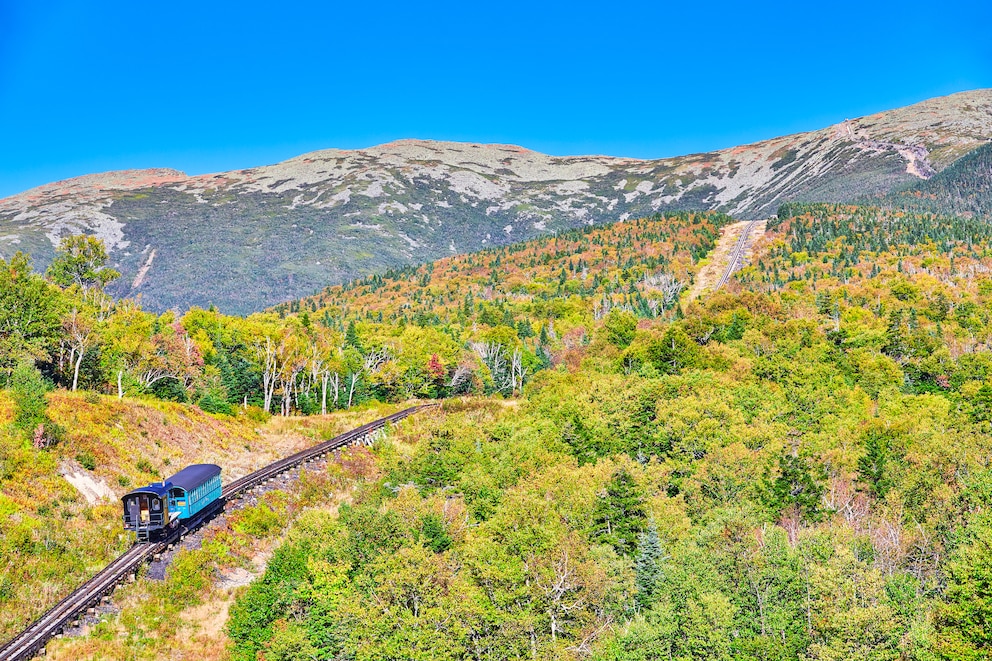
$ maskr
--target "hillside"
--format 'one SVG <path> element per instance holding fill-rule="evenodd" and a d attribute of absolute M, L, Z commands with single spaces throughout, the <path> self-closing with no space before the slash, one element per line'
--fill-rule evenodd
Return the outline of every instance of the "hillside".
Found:
<path fill-rule="evenodd" d="M 377 448 L 383 475 L 348 509 L 319 513 L 292 528 L 263 577 L 237 599 L 228 624 L 233 659 L 320 657 L 389 658 L 391 650 L 418 651 L 422 658 L 653 659 L 986 659 L 992 651 L 988 622 L 992 532 L 989 428 L 992 423 L 992 360 L 988 352 L 992 304 L 992 234 L 983 220 L 866 206 L 795 203 L 784 207 L 755 246 L 753 261 L 723 293 L 700 299 L 662 320 L 633 305 L 639 319 L 617 309 L 597 320 L 595 302 L 632 291 L 593 288 L 583 282 L 623 284 L 620 272 L 648 273 L 672 237 L 657 233 L 660 225 L 678 226 L 678 217 L 634 221 L 455 258 L 334 288 L 298 306 L 309 315 L 326 311 L 443 328 L 480 325 L 503 314 L 507 325 L 538 327 L 548 309 L 569 311 L 568 358 L 532 376 L 517 404 L 457 409 Z M 456 301 L 474 291 L 472 306 Z"/>
<path fill-rule="evenodd" d="M 444 399 L 441 410 L 394 429 L 354 461 L 330 462 L 293 488 L 272 491 L 244 512 L 218 522 L 176 555 L 165 575 L 126 587 L 92 630 L 51 643 L 49 658 L 156 659 L 164 654 L 219 660 L 326 658 L 385 659 L 535 658 L 544 660 L 753 659 L 983 659 L 992 651 L 988 630 L 972 623 L 988 616 L 992 537 L 992 353 L 992 233 L 986 220 L 871 206 L 795 203 L 783 206 L 753 247 L 752 261 L 720 292 L 671 306 L 679 285 L 692 280 L 731 217 L 717 213 L 670 213 L 566 232 L 364 278 L 245 320 L 201 310 L 155 318 L 125 302 L 107 308 L 107 327 L 168 336 L 125 343 L 141 354 L 200 346 L 186 386 L 148 392 L 205 403 L 260 401 L 270 359 L 281 384 L 274 397 L 285 413 L 319 410 L 311 397 L 323 377 L 357 378 L 363 401 L 399 399 L 413 392 Z M 4 560 L 0 599 L 23 619 L 35 605 L 25 597 L 40 584 L 47 599 L 115 549 L 113 510 L 84 507 L 53 469 L 60 461 L 96 464 L 89 472 L 112 487 L 183 459 L 220 455 L 233 464 L 252 459 L 266 436 L 303 426 L 284 446 L 322 432 L 324 416 L 278 418 L 258 428 L 248 414 L 214 418 L 188 405 L 54 392 L 47 413 L 69 430 L 60 444 L 39 451 L 6 424 L 2 457 L 14 457 L 0 485 Z M 113 392 L 116 373 L 93 365 L 85 386 Z M 92 354 L 113 355 L 118 336 L 100 329 Z M 68 577 L 52 580 L 56 558 L 69 557 Z M 72 554 L 54 544 L 50 529 L 71 542 Z M 44 495 L 52 484 L 61 497 L 50 505 Z"/>
<path fill-rule="evenodd" d="M 48 413 L 66 427 L 65 438 L 46 450 L 27 446 L 9 427 L 14 407 L 7 392 L 0 390 L 0 611 L 0 641 L 5 641 L 130 545 L 132 541 L 121 529 L 119 497 L 134 487 L 162 479 L 191 463 L 206 462 L 222 465 L 225 481 L 233 480 L 279 458 L 381 416 L 383 408 L 369 408 L 298 420 L 211 416 L 195 407 L 165 401 L 124 399 L 55 391 L 48 398 Z"/>
<path fill-rule="evenodd" d="M 423 265 L 407 267 L 328 288 L 317 295 L 273 307 L 280 314 L 308 311 L 311 316 L 338 320 L 499 326 L 513 326 L 513 310 L 526 309 L 553 322 L 572 309 L 599 319 L 616 306 L 649 318 L 670 314 L 682 291 L 690 286 L 699 260 L 711 251 L 721 228 L 734 220 L 728 215 L 713 213 L 669 213 L 574 230 L 549 238 L 541 238 L 443 259 Z"/>
<path fill-rule="evenodd" d="M 346 508 L 316 510 L 293 525 L 260 578 L 236 599 L 227 622 L 232 658 L 507 658 L 629 660 L 677 658 L 838 660 L 847 658 L 982 659 L 992 651 L 988 630 L 971 624 L 988 615 L 992 491 L 989 467 L 992 403 L 990 230 L 979 220 L 854 205 L 796 204 L 785 207 L 755 247 L 754 260 L 724 292 L 697 300 L 675 315 L 657 316 L 632 303 L 645 274 L 657 274 L 671 246 L 693 244 L 680 225 L 705 228 L 709 246 L 720 216 L 675 216 L 629 221 L 454 258 L 329 290 L 299 306 L 307 315 L 342 314 L 367 328 L 435 328 L 446 334 L 482 327 L 547 328 L 548 311 L 556 315 L 555 365 L 534 373 L 517 400 L 445 404 L 445 411 L 376 446 L 377 473 Z M 615 300 L 621 309 L 598 315 L 602 300 Z"/>
<path fill-rule="evenodd" d="M 244 313 L 315 292 L 323 287 L 410 264 L 586 225 L 644 216 L 673 209 L 718 210 L 743 218 L 769 217 L 783 201 L 850 201 L 891 191 L 931 177 L 992 138 L 992 90 L 978 90 L 935 99 L 809 132 L 710 153 L 652 160 L 592 156 L 552 157 L 515 146 L 403 141 L 361 150 L 326 150 L 306 154 L 278 164 L 209 175 L 191 176 L 172 170 L 129 171 L 92 175 L 47 185 L 0 201 L 0 254 L 8 258 L 15 249 L 32 253 L 40 269 L 53 257 L 53 245 L 66 233 L 91 232 L 104 239 L 123 278 L 113 286 L 117 295 L 141 295 L 148 309 L 216 305 L 226 312 Z"/>
<path fill-rule="evenodd" d="M 992 142 L 970 152 L 928 180 L 916 182 L 888 194 L 883 200 L 890 205 L 912 210 L 992 217 Z"/>

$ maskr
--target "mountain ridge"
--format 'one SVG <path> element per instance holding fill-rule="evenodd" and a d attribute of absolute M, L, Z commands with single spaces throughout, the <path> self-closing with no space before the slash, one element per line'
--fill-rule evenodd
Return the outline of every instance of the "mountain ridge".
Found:
<path fill-rule="evenodd" d="M 60 237 L 81 232 L 102 237 L 123 277 L 113 288 L 115 295 L 140 295 L 152 310 L 215 303 L 228 311 L 249 312 L 388 268 L 538 236 L 544 233 L 678 209 L 722 211 L 743 218 L 767 217 L 785 201 L 846 202 L 891 191 L 927 179 L 992 139 L 992 90 L 974 90 L 842 122 L 829 127 L 710 152 L 658 159 L 601 156 L 551 156 L 514 145 L 489 145 L 406 139 L 367 148 L 318 150 L 266 166 L 193 176 L 167 168 L 116 171 L 55 182 L 0 200 L 0 256 L 20 248 L 33 254 L 39 267 L 48 262 Z"/>

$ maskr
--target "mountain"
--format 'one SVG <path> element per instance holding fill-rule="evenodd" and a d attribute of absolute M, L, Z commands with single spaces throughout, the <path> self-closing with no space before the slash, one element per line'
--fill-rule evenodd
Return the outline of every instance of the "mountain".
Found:
<path fill-rule="evenodd" d="M 988 143 L 970 152 L 930 179 L 915 182 L 909 186 L 889 193 L 884 200 L 890 205 L 913 210 L 941 213 L 952 213 L 965 216 L 992 216 L 992 143 Z"/>
<path fill-rule="evenodd" d="M 32 253 L 37 268 L 46 266 L 60 237 L 81 231 L 103 237 L 123 277 L 111 288 L 116 295 L 140 295 L 149 310 L 215 304 L 227 312 L 246 313 L 317 291 L 322 287 L 396 267 L 566 229 L 675 209 L 717 210 L 744 218 L 767 217 L 784 201 L 842 202 L 885 195 L 931 177 L 992 139 L 992 90 L 977 90 L 934 99 L 809 132 L 708 153 L 653 160 L 593 156 L 553 157 L 514 146 L 405 140 L 367 149 L 316 151 L 270 166 L 193 177 L 167 169 L 116 172 L 85 176 L 36 188 L 0 201 L 0 256 L 19 250 Z"/>
<path fill-rule="evenodd" d="M 451 323 L 515 326 L 513 313 L 506 317 L 508 308 L 537 306 L 560 312 L 587 300 L 597 319 L 614 307 L 629 309 L 648 319 L 671 313 L 679 295 L 694 278 L 699 260 L 713 253 L 721 228 L 734 220 L 729 216 L 717 213 L 669 212 L 648 217 L 572 230 L 555 235 L 445 258 L 420 265 L 391 270 L 339 286 L 331 286 L 314 296 L 277 305 L 272 310 L 283 315 L 306 311 L 331 326 L 331 320 L 371 320 L 428 325 Z M 474 318 L 476 302 L 485 312 Z"/>

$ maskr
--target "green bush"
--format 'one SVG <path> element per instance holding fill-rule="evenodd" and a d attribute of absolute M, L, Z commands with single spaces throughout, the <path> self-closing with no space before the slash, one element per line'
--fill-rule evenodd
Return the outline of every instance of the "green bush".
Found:
<path fill-rule="evenodd" d="M 75 456 L 76 461 L 84 468 L 89 471 L 95 470 L 96 466 L 96 459 L 92 453 L 84 450 L 79 453 Z"/>
<path fill-rule="evenodd" d="M 422 517 L 420 531 L 423 537 L 424 545 L 436 553 L 441 553 L 448 549 L 452 544 L 452 540 L 447 532 L 444 520 L 439 515 L 431 513 Z"/>
<path fill-rule="evenodd" d="M 265 424 L 272 416 L 260 407 L 251 405 L 245 409 L 245 416 L 250 420 L 258 424 Z"/>
<path fill-rule="evenodd" d="M 265 537 L 275 533 L 281 528 L 282 524 L 279 514 L 266 504 L 262 503 L 253 507 L 243 509 L 237 522 L 232 525 L 236 531 L 256 537 Z"/>
<path fill-rule="evenodd" d="M 298 399 L 297 405 L 299 412 L 303 415 L 315 415 L 320 413 L 321 409 L 321 404 L 317 396 L 311 393 L 303 393 Z"/>
<path fill-rule="evenodd" d="M 208 585 L 212 569 L 209 556 L 204 550 L 193 550 L 191 551 L 182 551 L 175 556 L 168 570 L 165 582 L 162 587 L 168 603 L 177 610 L 198 604 L 200 600 L 201 594 Z"/>
<path fill-rule="evenodd" d="M 28 435 L 32 435 L 39 426 L 43 427 L 48 423 L 46 393 L 50 390 L 51 386 L 43 377 L 38 369 L 30 362 L 22 362 L 16 367 L 11 375 L 9 385 L 15 408 L 14 424 L 16 428 Z"/>
<path fill-rule="evenodd" d="M 607 341 L 620 349 L 624 349 L 628 347 L 635 337 L 637 325 L 637 317 L 630 311 L 614 308 L 609 313 L 604 323 L 604 329 Z"/>
<path fill-rule="evenodd" d="M 201 396 L 197 403 L 200 409 L 208 413 L 214 414 L 233 415 L 233 408 L 222 396 L 212 391 L 208 391 Z"/>
<path fill-rule="evenodd" d="M 136 466 L 141 472 L 157 476 L 158 472 L 151 464 L 147 459 L 142 459 L 136 462 Z"/>

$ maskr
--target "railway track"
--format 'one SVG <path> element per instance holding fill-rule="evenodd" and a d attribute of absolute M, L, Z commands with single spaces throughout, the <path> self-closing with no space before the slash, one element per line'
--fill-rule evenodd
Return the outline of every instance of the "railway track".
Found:
<path fill-rule="evenodd" d="M 164 552 L 189 532 L 196 529 L 224 510 L 225 504 L 286 471 L 321 457 L 329 452 L 363 441 L 389 424 L 399 421 L 425 409 L 439 406 L 437 403 L 411 407 L 361 426 L 322 443 L 272 463 L 223 487 L 222 496 L 212 505 L 159 542 L 134 545 L 39 618 L 20 634 L 0 648 L 0 661 L 24 661 L 42 653 L 47 642 L 111 594 L 117 585 L 126 578 L 134 575 L 144 562 Z"/>
<path fill-rule="evenodd" d="M 757 224 L 762 221 L 754 220 L 749 222 L 744 228 L 732 252 L 726 268 L 715 288 L 718 289 L 725 285 L 729 280 L 733 273 L 739 266 L 745 250 L 750 233 Z"/>

